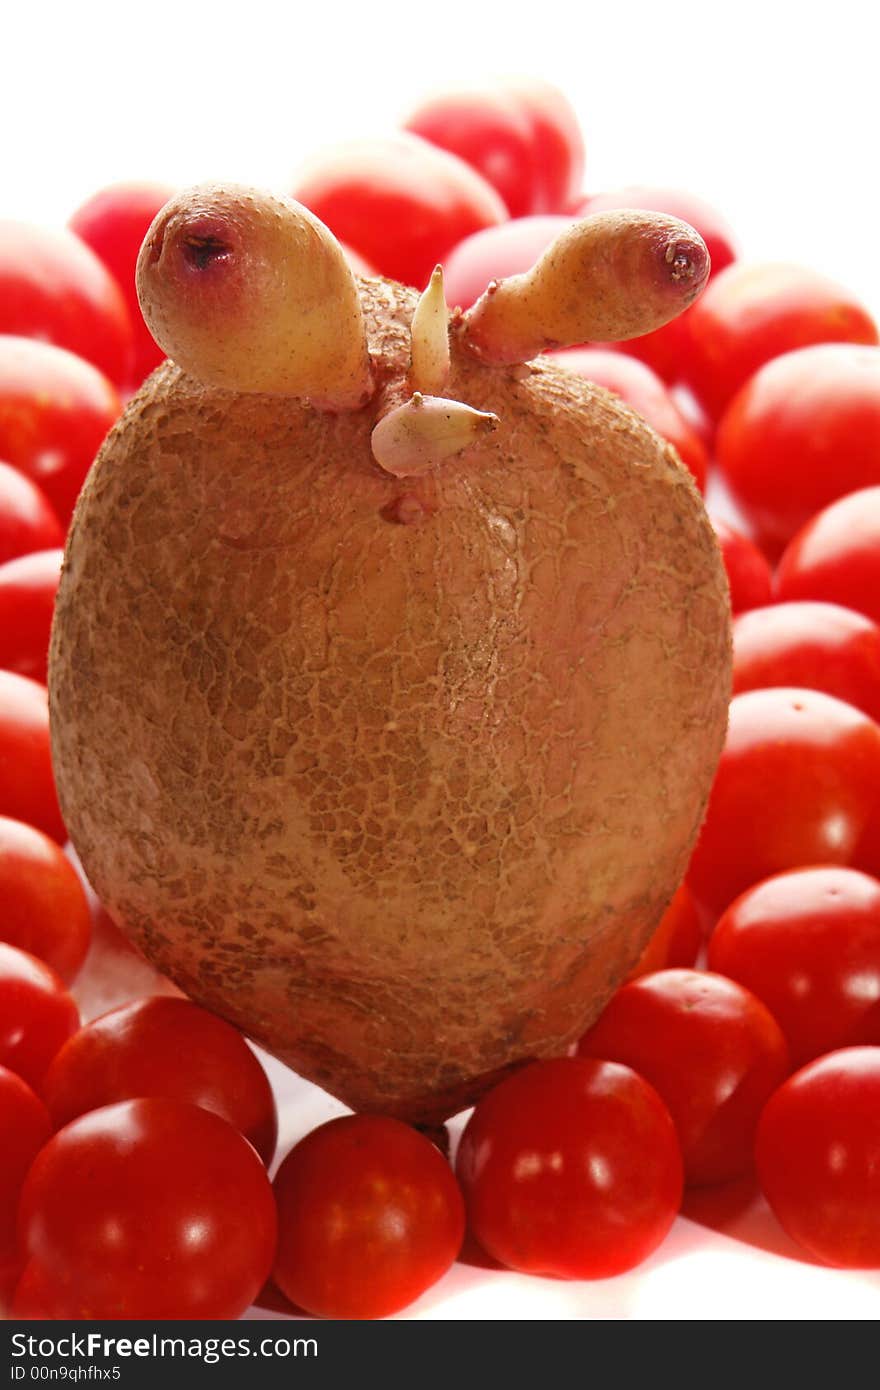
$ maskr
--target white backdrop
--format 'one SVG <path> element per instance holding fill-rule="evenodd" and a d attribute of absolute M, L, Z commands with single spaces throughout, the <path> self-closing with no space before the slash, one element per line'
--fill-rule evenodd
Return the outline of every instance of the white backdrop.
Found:
<path fill-rule="evenodd" d="M 839 278 L 880 312 L 877 230 L 878 47 L 880 16 L 869 0 L 835 0 L 832 4 L 701 0 L 541 1 L 532 7 L 507 0 L 361 0 L 357 4 L 318 0 L 252 0 L 237 4 L 171 0 L 50 2 L 8 10 L 3 21 L 3 81 L 0 85 L 0 215 L 60 223 L 86 196 L 108 181 L 146 176 L 182 183 L 224 176 L 284 188 L 297 162 L 325 142 L 389 128 L 427 89 L 455 80 L 512 72 L 538 75 L 563 87 L 581 116 L 588 146 L 587 185 L 589 192 L 636 181 L 692 187 L 728 213 L 750 257 L 800 260 Z"/>

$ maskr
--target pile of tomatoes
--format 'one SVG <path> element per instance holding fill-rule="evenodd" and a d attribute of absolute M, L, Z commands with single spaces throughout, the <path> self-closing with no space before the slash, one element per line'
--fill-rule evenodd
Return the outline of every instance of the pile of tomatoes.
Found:
<path fill-rule="evenodd" d="M 632 1268 L 660 1244 L 680 1208 L 684 1192 L 754 1175 L 785 1231 L 814 1257 L 839 1266 L 880 1267 L 880 347 L 873 317 L 849 291 L 801 266 L 742 262 L 725 219 L 690 193 L 646 188 L 584 196 L 582 136 L 566 99 L 538 81 L 447 93 L 425 103 L 396 135 L 319 155 L 289 191 L 329 223 L 357 267 L 421 287 L 441 260 L 450 304 L 468 306 L 492 279 L 526 270 L 571 218 L 627 205 L 669 212 L 696 225 L 713 255 L 713 277 L 701 300 L 667 328 L 623 345 L 591 344 L 556 355 L 562 365 L 614 390 L 674 444 L 701 489 L 720 480 L 741 515 L 742 530 L 717 520 L 734 615 L 734 689 L 727 740 L 690 870 L 641 960 L 571 1057 L 528 1064 L 487 1094 L 466 1123 L 453 1168 L 430 1137 L 390 1117 L 348 1116 L 318 1127 L 287 1154 L 270 1184 L 277 1129 L 273 1092 L 255 1054 L 231 1027 L 175 994 L 140 998 L 82 1026 L 70 987 L 89 952 L 93 910 L 70 858 L 53 782 L 45 681 L 50 620 L 70 512 L 99 442 L 160 356 L 138 310 L 132 277 L 139 244 L 170 187 L 121 185 L 93 196 L 60 231 L 0 223 L 0 1297 L 19 1317 L 88 1318 L 239 1317 L 271 1278 L 297 1308 L 326 1317 L 375 1317 L 397 1312 L 444 1274 L 469 1234 L 502 1266 L 565 1278 L 599 1278 Z"/>

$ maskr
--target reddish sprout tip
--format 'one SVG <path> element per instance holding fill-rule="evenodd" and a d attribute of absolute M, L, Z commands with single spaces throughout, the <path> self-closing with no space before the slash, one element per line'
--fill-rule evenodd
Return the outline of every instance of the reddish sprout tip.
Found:
<path fill-rule="evenodd" d="M 688 291 L 693 298 L 701 291 L 708 279 L 710 268 L 710 258 L 707 248 L 700 238 L 673 233 L 665 242 L 663 253 L 664 265 L 670 282 L 676 289 Z"/>
<path fill-rule="evenodd" d="M 229 258 L 232 254 L 231 247 L 216 237 L 201 237 L 191 234 L 182 238 L 180 244 L 181 258 L 189 268 L 197 272 L 202 272 L 218 262 Z"/>

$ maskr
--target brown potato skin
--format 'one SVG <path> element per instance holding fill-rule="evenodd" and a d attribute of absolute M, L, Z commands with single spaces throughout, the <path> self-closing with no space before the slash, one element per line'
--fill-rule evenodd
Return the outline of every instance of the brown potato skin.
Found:
<path fill-rule="evenodd" d="M 55 767 L 63 814 L 89 877 L 109 911 L 140 948 L 185 991 L 354 1108 L 435 1123 L 469 1104 L 506 1069 L 534 1056 L 560 1054 L 590 1023 L 641 951 L 685 871 L 723 741 L 730 684 L 729 604 L 720 555 L 698 493 L 672 450 L 615 398 L 558 367 L 484 368 L 455 347 L 447 395 L 500 416 L 498 431 L 418 480 L 386 476 L 369 453 L 376 407 L 333 416 L 284 399 L 207 389 L 167 363 L 143 386 L 101 451 L 80 498 L 68 543 L 53 632 L 50 689 Z M 361 281 L 370 344 L 385 396 L 404 388 L 415 294 L 387 281 Z"/>

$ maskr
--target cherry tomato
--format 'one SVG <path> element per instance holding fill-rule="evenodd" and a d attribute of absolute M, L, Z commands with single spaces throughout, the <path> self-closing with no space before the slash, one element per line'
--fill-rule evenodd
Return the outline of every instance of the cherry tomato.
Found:
<path fill-rule="evenodd" d="M 0 1065 L 20 1075 L 34 1088 L 39 1089 L 50 1062 L 60 1047 L 79 1027 L 79 1014 L 75 1002 L 65 988 L 62 980 L 47 964 L 26 952 L 0 942 Z"/>
<path fill-rule="evenodd" d="M 14 673 L 0 670 L 0 814 L 34 825 L 59 843 L 65 843 L 67 836 L 57 799 L 51 759 L 47 689 L 42 684 Z"/>
<path fill-rule="evenodd" d="M 661 379 L 644 363 L 618 352 L 594 348 L 576 348 L 547 354 L 552 360 L 615 393 L 641 415 L 660 435 L 671 443 L 693 476 L 698 488 L 704 489 L 708 464 L 707 451 L 702 441 L 675 404 Z"/>
<path fill-rule="evenodd" d="M 151 1096 L 163 1096 L 195 1104 L 221 1116 L 248 1139 L 267 1164 L 272 1158 L 278 1133 L 275 1102 L 266 1074 L 240 1033 L 228 1023 L 182 998 L 154 996 L 117 1008 L 81 1028 L 57 1053 L 41 1087 L 56 1128 L 86 1112 L 120 1100 Z"/>
<path fill-rule="evenodd" d="M 839 604 L 862 613 L 880 625 L 880 486 L 860 490 L 838 500 L 817 514 L 789 543 L 779 563 L 776 578 L 777 597 L 781 600 L 817 599 Z"/>
<path fill-rule="evenodd" d="M 422 102 L 404 123 L 405 129 L 463 159 L 497 190 L 512 217 L 520 217 L 532 212 L 550 212 L 564 209 L 580 189 L 584 163 L 583 141 L 575 113 L 561 92 L 541 82 L 507 82 L 442 92 Z"/>
<path fill-rule="evenodd" d="M 744 893 L 723 913 L 709 941 L 709 968 L 734 979 L 757 995 L 773 1014 L 784 1031 L 795 1067 L 837 1048 L 864 1043 L 880 1044 L 880 881 L 850 868 L 818 867 L 776 875 Z"/>
<path fill-rule="evenodd" d="M 39 958 L 52 968 L 66 984 L 72 981 L 85 959 L 91 936 L 91 916 L 88 901 L 79 878 L 70 861 L 54 841 L 32 826 L 4 817 L 0 819 L 0 939 Z"/>
<path fill-rule="evenodd" d="M 855 706 L 880 721 L 880 627 L 865 616 L 835 604 L 803 601 L 777 604 L 747 612 L 736 619 L 733 628 L 734 659 L 733 682 L 734 693 L 772 686 L 795 686 L 821 690 Z"/>
<path fill-rule="evenodd" d="M 743 611 L 771 603 L 773 576 L 770 565 L 759 549 L 740 532 L 715 516 L 711 518 L 719 544 L 728 579 L 732 612 L 736 614 Z"/>
<path fill-rule="evenodd" d="M 807 1065 L 790 1078 L 770 1100 L 761 1119 L 757 1137 L 756 1160 L 762 1190 L 785 1231 L 814 1256 L 833 1265 L 874 1268 L 880 1265 L 880 1047 L 855 1047 L 833 1052 Z"/>
<path fill-rule="evenodd" d="M 709 251 L 712 276 L 716 275 L 736 258 L 734 235 L 726 221 L 716 209 L 695 195 L 681 190 L 644 187 L 631 187 L 617 191 L 589 196 L 574 207 L 574 215 L 581 217 L 602 211 L 632 208 L 660 212 L 679 218 L 695 228 L 701 235 Z M 682 315 L 654 332 L 622 343 L 623 350 L 642 359 L 667 382 L 677 381 L 682 375 L 689 342 L 686 325 L 693 306 Z"/>
<path fill-rule="evenodd" d="M 484 293 L 490 282 L 526 272 L 533 266 L 554 239 L 571 225 L 570 217 L 543 215 L 520 218 L 478 231 L 460 241 L 450 252 L 444 262 L 444 290 L 449 307 L 469 308 Z"/>
<path fill-rule="evenodd" d="M 779 1025 L 759 999 L 734 982 L 703 971 L 670 968 L 632 981 L 619 989 L 599 1019 L 578 1044 L 578 1055 L 600 1058 L 630 1066 L 652 1084 L 670 1111 L 681 1143 L 686 1180 L 691 1185 L 711 1184 L 739 1176 L 751 1167 L 755 1129 L 764 1103 L 791 1070 L 787 1046 Z"/>
<path fill-rule="evenodd" d="M 436 266 L 465 235 L 506 220 L 506 210 L 496 191 L 462 160 L 410 134 L 400 134 L 382 139 L 355 141 L 328 151 L 312 160 L 295 187 L 293 196 L 311 210 L 339 237 L 374 265 L 381 274 L 422 289 Z"/>
<path fill-rule="evenodd" d="M 314 1130 L 291 1150 L 278 1171 L 274 1185 L 279 1221 L 278 1249 L 273 1278 L 284 1294 L 305 1311 L 325 1317 L 365 1319 L 387 1316 L 408 1305 L 443 1275 L 458 1255 L 464 1233 L 464 1204 L 448 1163 L 428 1139 L 397 1119 L 358 1114 L 335 1119 Z"/>
<path fill-rule="evenodd" d="M 731 702 L 728 735 L 710 797 L 707 815 L 686 878 L 701 911 L 712 921 L 745 889 L 779 871 L 823 863 L 860 865 L 859 844 L 875 804 L 880 783 L 880 727 L 855 707 L 824 693 L 800 688 L 774 688 L 738 694 Z"/>
<path fill-rule="evenodd" d="M 64 534 L 59 521 L 47 498 L 37 484 L 11 465 L 0 462 L 0 564 L 34 551 L 38 551 L 63 544 Z"/>
<path fill-rule="evenodd" d="M 121 384 L 128 380 L 133 349 L 132 328 L 125 302 L 116 282 L 95 254 L 70 232 L 5 220 L 0 222 L 0 333 L 33 338 L 65 348 L 92 363 L 114 383 Z"/>
<path fill-rule="evenodd" d="M 736 393 L 763 364 L 783 354 L 815 344 L 835 342 L 878 344 L 877 328 L 868 312 L 851 293 L 824 276 L 797 265 L 736 263 L 715 276 L 687 318 L 688 347 L 684 361 L 684 375 L 693 392 L 712 417 L 717 420 Z"/>
<path fill-rule="evenodd" d="M 11 1317 L 16 1320 L 25 1321 L 64 1319 L 67 1315 L 64 1307 L 56 1307 L 56 1294 L 50 1278 L 38 1265 L 31 1261 L 25 1267 L 15 1288 L 10 1310 Z"/>
<path fill-rule="evenodd" d="M 37 1153 L 50 1137 L 52 1126 L 46 1107 L 21 1077 L 0 1065 L 0 1298 L 7 1299 L 20 1268 L 16 1244 L 16 1216 L 21 1188 L 27 1173 Z"/>
<path fill-rule="evenodd" d="M 682 1162 L 674 1124 L 654 1088 L 627 1067 L 575 1057 L 536 1062 L 508 1077 L 479 1101 L 464 1131 L 455 1166 L 465 1197 L 470 1227 L 482 1247 L 499 1262 L 523 1272 L 575 1279 L 604 1278 L 628 1270 L 647 1258 L 665 1237 L 678 1211 L 682 1193 Z"/>
<path fill-rule="evenodd" d="M 78 1118 L 56 1134 L 39 1154 L 26 1179 L 19 1209 L 20 1244 L 55 1304 L 56 1316 L 95 1319 L 231 1319 L 242 1315 L 271 1271 L 277 1223 L 269 1180 L 260 1159 L 247 1141 L 221 1118 L 198 1107 L 166 1098 L 147 1098 L 108 1106 Z"/>
<path fill-rule="evenodd" d="M 56 593 L 59 583 L 63 553 L 61 549 L 35 551 L 0 564 L 0 667 L 32 678 L 44 684 L 47 680 L 48 647 Z"/>
<path fill-rule="evenodd" d="M 121 183 L 102 189 L 80 206 L 70 219 L 69 227 L 97 256 L 110 273 L 121 290 L 133 329 L 133 350 L 129 375 L 123 384 L 136 387 L 165 357 L 147 328 L 140 309 L 135 286 L 135 268 L 140 247 L 155 216 L 176 191 L 171 186 L 155 183 Z"/>
<path fill-rule="evenodd" d="M 121 403 L 112 384 L 87 362 L 62 349 L 20 337 L 0 336 L 0 456 L 39 484 L 63 524 L 67 524 L 86 473 L 104 437 L 120 413 Z M 57 544 L 57 537 L 47 544 Z"/>
<path fill-rule="evenodd" d="M 702 933 L 700 920 L 689 889 L 686 884 L 681 884 L 639 959 L 626 978 L 630 980 L 671 967 L 692 967 L 696 961 L 702 941 Z"/>
<path fill-rule="evenodd" d="M 721 420 L 717 436 L 717 462 L 736 501 L 766 553 L 776 556 L 799 528 L 820 509 L 842 495 L 876 482 L 880 476 L 880 348 L 834 343 L 804 348 L 778 357 L 761 368 L 732 400 Z"/>

